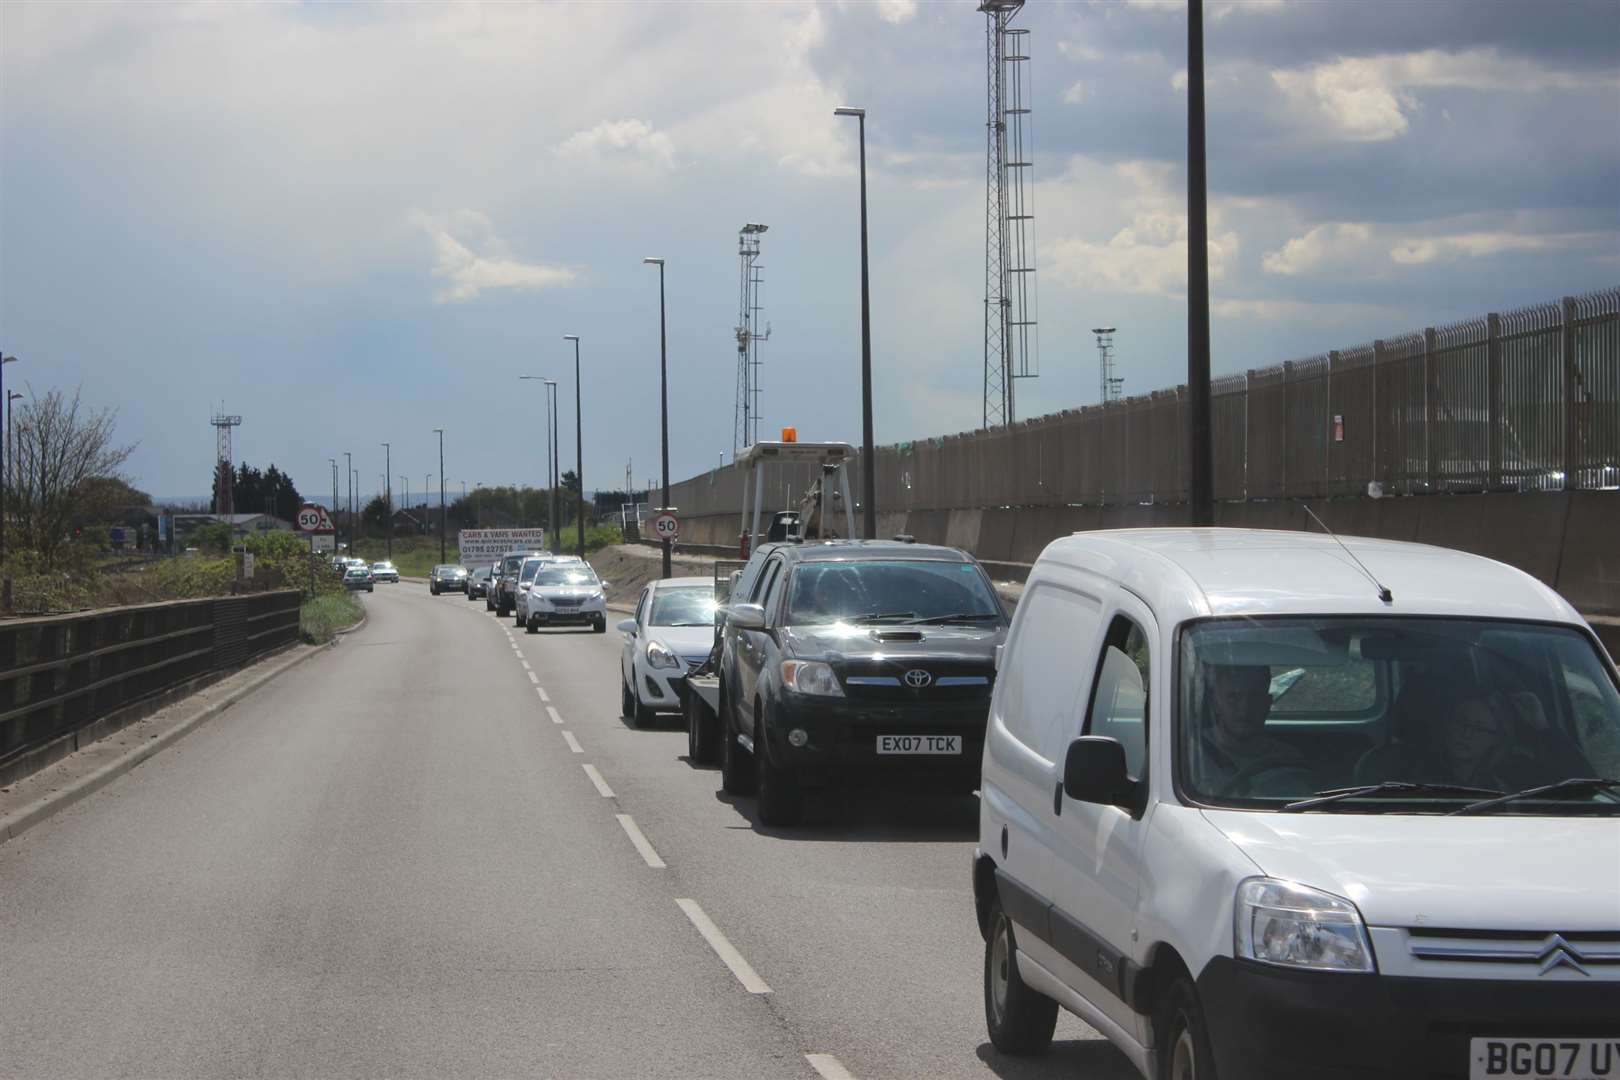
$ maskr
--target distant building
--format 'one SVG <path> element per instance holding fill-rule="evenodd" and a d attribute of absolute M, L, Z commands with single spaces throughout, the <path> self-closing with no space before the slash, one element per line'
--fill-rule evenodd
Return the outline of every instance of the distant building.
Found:
<path fill-rule="evenodd" d="M 269 514 L 177 514 L 173 516 L 176 542 L 183 547 L 190 534 L 203 525 L 221 522 L 231 525 L 233 539 L 242 539 L 250 535 L 276 531 L 293 531 L 293 523 Z"/>

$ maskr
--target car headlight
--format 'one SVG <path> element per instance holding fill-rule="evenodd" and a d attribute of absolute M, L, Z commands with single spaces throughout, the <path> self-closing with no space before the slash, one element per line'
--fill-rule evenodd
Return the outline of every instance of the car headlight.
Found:
<path fill-rule="evenodd" d="M 1268 878 L 1251 878 L 1239 884 L 1235 904 L 1234 952 L 1237 957 L 1282 966 L 1331 971 L 1374 972 L 1373 954 L 1363 920 L 1353 902 L 1294 882 Z"/>
<path fill-rule="evenodd" d="M 832 668 L 824 662 L 787 660 L 781 663 L 781 673 L 784 686 L 794 692 L 813 695 L 843 697 L 843 690 Z"/>
<path fill-rule="evenodd" d="M 647 646 L 646 653 L 649 665 L 654 668 L 661 668 L 677 669 L 682 666 L 682 660 L 660 643 L 652 640 Z"/>

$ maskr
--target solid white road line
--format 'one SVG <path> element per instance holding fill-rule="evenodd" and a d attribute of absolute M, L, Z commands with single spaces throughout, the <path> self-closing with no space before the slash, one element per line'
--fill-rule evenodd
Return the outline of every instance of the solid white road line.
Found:
<path fill-rule="evenodd" d="M 665 869 L 666 865 L 639 828 L 630 815 L 617 813 L 616 817 L 633 845 L 649 867 L 656 869 Z"/>
<path fill-rule="evenodd" d="M 613 791 L 607 784 L 595 766 L 587 763 L 581 766 L 602 797 L 609 798 L 615 797 Z"/>
<path fill-rule="evenodd" d="M 771 994 L 771 989 L 760 977 L 694 900 L 677 897 L 676 902 L 715 952 L 749 993 L 760 994 Z"/>
<path fill-rule="evenodd" d="M 532 669 L 526 672 L 526 673 L 532 683 L 538 685 L 538 678 Z"/>
<path fill-rule="evenodd" d="M 563 720 L 555 707 L 547 705 L 546 710 L 551 719 L 554 724 L 562 724 Z"/>
<path fill-rule="evenodd" d="M 583 753 L 583 749 L 573 734 L 565 728 L 560 732 L 572 753 L 579 754 Z"/>
<path fill-rule="evenodd" d="M 833 1054 L 805 1054 L 808 1062 L 824 1080 L 857 1080 L 854 1076 Z"/>

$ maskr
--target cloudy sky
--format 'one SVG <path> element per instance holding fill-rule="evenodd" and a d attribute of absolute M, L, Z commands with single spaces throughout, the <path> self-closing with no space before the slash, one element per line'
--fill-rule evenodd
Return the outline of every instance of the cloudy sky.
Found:
<path fill-rule="evenodd" d="M 287 469 L 308 493 L 330 488 L 329 458 L 351 450 L 365 491 L 381 485 L 384 440 L 414 493 L 438 466 L 432 428 L 444 427 L 451 485 L 542 480 L 542 391 L 520 373 L 563 378 L 572 448 L 573 361 L 561 334 L 582 335 L 586 487 L 643 483 L 657 472 L 657 279 L 643 255 L 668 258 L 672 478 L 707 468 L 732 449 L 738 227 L 766 222 L 763 431 L 794 423 L 804 438 L 859 439 L 859 287 L 855 126 L 831 114 L 841 103 L 867 107 L 876 423 L 880 443 L 968 429 L 979 424 L 982 374 L 984 25 L 972 2 L 438 5 L 9 3 L 0 6 L 0 346 L 24 361 L 7 369 L 8 385 L 83 387 L 87 400 L 119 409 L 133 480 L 158 496 L 207 492 L 217 406 L 242 415 L 235 456 Z M 1214 369 L 1225 373 L 1620 282 L 1620 8 L 1612 1 L 1209 2 L 1207 24 Z M 1095 324 L 1113 323 L 1128 394 L 1175 384 L 1185 371 L 1185 8 L 1175 0 L 1069 4 L 1038 0 L 1018 18 L 1031 32 L 1040 378 L 1018 383 L 1020 416 L 1096 400 Z"/>

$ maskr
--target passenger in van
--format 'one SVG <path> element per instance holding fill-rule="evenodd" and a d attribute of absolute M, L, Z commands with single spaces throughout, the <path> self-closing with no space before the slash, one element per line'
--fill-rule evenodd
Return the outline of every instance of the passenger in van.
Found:
<path fill-rule="evenodd" d="M 1205 720 L 1200 739 L 1203 752 L 1202 787 L 1227 794 L 1255 794 L 1253 781 L 1265 773 L 1283 769 L 1307 770 L 1304 757 L 1298 750 L 1283 741 L 1265 733 L 1265 722 L 1271 706 L 1269 668 L 1262 665 L 1211 665 L 1205 667 Z M 1240 793 L 1231 789 L 1240 778 L 1249 790 Z"/>

